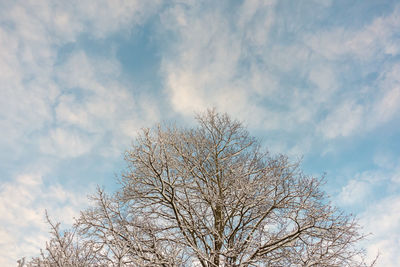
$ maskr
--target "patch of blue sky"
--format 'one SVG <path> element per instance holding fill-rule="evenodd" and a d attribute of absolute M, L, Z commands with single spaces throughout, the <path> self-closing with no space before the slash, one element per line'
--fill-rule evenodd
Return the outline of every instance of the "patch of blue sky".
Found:
<path fill-rule="evenodd" d="M 160 51 L 162 44 L 154 41 L 152 37 L 155 30 L 152 25 L 145 25 L 142 27 L 138 27 L 133 34 L 128 35 L 127 37 L 122 36 L 112 41 L 116 43 L 116 57 L 121 64 L 125 75 L 128 79 L 136 84 L 145 85 L 150 84 L 153 90 L 161 87 L 159 72 L 161 53 Z"/>

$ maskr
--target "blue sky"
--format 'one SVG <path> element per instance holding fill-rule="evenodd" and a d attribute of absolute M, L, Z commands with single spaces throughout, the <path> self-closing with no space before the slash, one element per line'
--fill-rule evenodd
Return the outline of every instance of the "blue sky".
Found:
<path fill-rule="evenodd" d="M 99 184 L 111 191 L 117 188 L 115 178 L 125 166 L 123 154 L 141 127 L 150 127 L 158 122 L 171 121 L 190 126 L 195 113 L 213 107 L 243 121 L 252 134 L 262 139 L 271 152 L 288 154 L 292 159 L 303 157 L 303 168 L 307 174 L 318 175 L 326 174 L 326 189 L 335 204 L 359 217 L 365 232 L 374 232 L 365 244 L 369 257 L 381 254 L 378 266 L 396 266 L 400 260 L 400 100 L 400 5 L 393 1 L 349 1 L 345 0 L 269 1 L 125 1 L 121 0 L 75 1 L 6 1 L 0 1 L 0 175 L 0 266 L 14 266 L 16 258 L 37 253 L 48 237 L 44 214 L 45 207 L 53 218 L 68 224 L 88 202 L 86 197 Z"/>

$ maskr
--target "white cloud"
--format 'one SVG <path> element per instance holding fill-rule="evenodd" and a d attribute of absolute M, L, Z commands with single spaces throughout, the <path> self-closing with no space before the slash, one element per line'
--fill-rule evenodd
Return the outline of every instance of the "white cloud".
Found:
<path fill-rule="evenodd" d="M 273 0 L 269 0 L 265 1 L 261 0 L 247 0 L 242 3 L 241 11 L 239 16 L 238 25 L 239 29 L 243 31 L 245 38 L 245 43 L 253 47 L 262 50 L 265 44 L 268 39 L 268 35 L 271 28 L 275 20 L 275 16 L 274 9 L 277 1 Z"/>
<path fill-rule="evenodd" d="M 74 42 L 80 34 L 84 33 L 89 34 L 96 38 L 104 38 L 109 34 L 118 31 L 125 30 L 129 30 L 135 25 L 140 24 L 157 11 L 162 1 L 136 1 L 118 0 L 82 1 L 72 0 L 74 1 L 61 2 L 43 1 L 39 2 L 35 1 L 16 1 L 4 11 L 5 18 L 11 19 L 16 23 L 18 31 L 24 39 L 36 40 L 44 42 L 51 42 L 57 44 L 67 42 Z"/>
<path fill-rule="evenodd" d="M 108 35 L 123 30 L 130 31 L 137 25 L 142 23 L 157 11 L 161 3 L 160 1 L 127 1 L 123 0 L 113 1 L 106 0 L 102 1 L 67 1 L 63 2 L 41 1 L 14 1 L 3 5 L 0 9 L 0 44 L 2 48 L 0 52 L 0 83 L 2 87 L 2 96 L 0 100 L 0 112 L 2 116 L 0 123 L 2 129 L 2 145 L 13 147 L 16 151 L 18 146 L 25 145 L 33 133 L 42 132 L 47 125 L 53 124 L 53 108 L 56 104 L 63 88 L 75 83 L 87 89 L 99 91 L 103 75 L 111 73 L 112 77 L 107 76 L 103 79 L 108 80 L 109 90 L 117 89 L 118 99 L 114 95 L 112 100 L 101 102 L 98 98 L 86 106 L 93 112 L 97 112 L 98 116 L 105 115 L 118 103 L 110 103 L 124 99 L 124 106 L 128 103 L 131 98 L 130 94 L 126 89 L 120 90 L 121 85 L 117 83 L 110 85 L 109 80 L 119 78 L 114 74 L 120 71 L 114 61 L 100 59 L 95 62 L 96 68 L 92 67 L 93 62 L 86 62 L 81 58 L 75 57 L 75 61 L 70 60 L 70 65 L 65 68 L 67 77 L 60 75 L 55 79 L 55 68 L 59 48 L 63 45 L 77 40 L 80 35 L 84 34 L 93 38 L 104 38 Z M 83 122 L 83 118 L 73 110 L 64 105 L 60 107 L 63 121 L 67 119 Z M 112 92 L 107 95 L 103 95 L 103 99 L 111 98 Z"/>
<path fill-rule="evenodd" d="M 40 142 L 40 148 L 43 153 L 52 155 L 58 157 L 62 158 L 69 157 L 76 157 L 84 154 L 91 150 L 96 141 L 96 136 L 89 136 L 85 134 L 75 130 L 75 131 L 67 129 L 60 128 L 56 128 L 51 130 L 48 137 L 42 138 Z"/>
<path fill-rule="evenodd" d="M 341 204 L 348 205 L 360 204 L 371 192 L 371 186 L 372 186 L 368 181 L 353 179 L 348 182 L 346 186 L 343 187 L 339 195 L 339 201 Z"/>
<path fill-rule="evenodd" d="M 376 153 L 375 154 L 373 159 L 374 163 L 375 164 L 379 167 L 385 169 L 394 169 L 396 165 L 396 162 L 394 154 L 390 151 L 381 150 Z"/>
<path fill-rule="evenodd" d="M 371 125 L 377 125 L 383 123 L 391 119 L 398 113 L 400 106 L 399 107 L 400 99 L 400 64 L 393 64 L 388 70 L 381 73 L 381 77 L 378 84 L 379 88 L 377 100 L 373 105 L 371 109 Z"/>
<path fill-rule="evenodd" d="M 327 100 L 329 105 L 318 107 L 315 114 L 321 111 L 326 114 L 318 123 L 318 132 L 324 137 L 330 139 L 338 137 L 349 137 L 364 131 L 370 131 L 382 124 L 390 121 L 399 113 L 398 104 L 400 100 L 399 65 L 393 61 L 387 61 L 383 58 L 391 58 L 400 54 L 400 47 L 398 38 L 398 29 L 400 25 L 400 9 L 398 5 L 392 12 L 384 16 L 376 17 L 370 22 L 359 28 L 332 28 L 324 31 L 320 30 L 303 35 L 303 41 L 309 46 L 313 59 L 319 64 L 312 64 L 309 80 L 319 88 L 312 97 L 323 101 Z M 371 81 L 369 87 L 356 85 L 349 90 L 347 88 L 341 89 L 341 81 L 346 76 L 346 72 L 354 73 L 354 77 L 349 77 L 345 79 L 355 79 L 359 75 L 361 80 L 367 79 L 367 73 L 379 73 L 378 79 Z M 353 68 L 352 64 L 361 66 Z M 350 67 L 346 63 L 350 61 Z"/>
<path fill-rule="evenodd" d="M 111 90 L 111 88 L 106 88 L 112 83 L 117 83 L 121 70 L 119 63 L 115 58 L 89 58 L 85 52 L 77 50 L 70 54 L 68 58 L 64 61 L 62 65 L 56 67 L 54 71 L 61 85 L 67 88 L 72 88 L 76 87 L 90 91 L 100 91 Z"/>
<path fill-rule="evenodd" d="M 397 250 L 400 246 L 400 197 L 390 196 L 367 208 L 365 212 L 361 216 L 361 224 L 364 228 L 364 231 L 372 233 L 365 244 L 367 247 L 367 252 L 370 259 L 373 259 L 379 252 L 378 264 L 377 266 L 393 267 L 397 266 L 400 261 L 400 255 Z"/>
<path fill-rule="evenodd" d="M 275 1 L 245 1 L 238 9 L 238 19 L 232 20 L 223 13 L 224 8 L 217 4 L 205 11 L 198 4 L 176 5 L 166 10 L 161 17 L 167 28 L 176 34 L 178 40 L 163 58 L 162 70 L 165 77 L 165 88 L 174 111 L 184 114 L 192 114 L 193 110 L 203 110 L 208 107 L 215 106 L 249 123 L 250 127 L 255 127 L 271 130 L 278 129 L 291 132 L 303 129 L 310 135 L 333 139 L 339 137 L 350 137 L 364 130 L 370 130 L 391 119 L 397 111 L 396 99 L 400 94 L 397 89 L 387 90 L 383 81 L 376 85 L 382 89 L 384 96 L 370 97 L 377 95 L 375 87 L 368 88 L 363 92 L 357 93 L 357 87 L 347 93 L 346 83 L 343 79 L 351 69 L 346 70 L 339 61 L 351 54 L 359 61 L 365 58 L 380 57 L 380 51 L 395 39 L 398 9 L 388 16 L 375 19 L 361 29 L 333 29 L 324 33 L 317 30 L 312 33 L 298 32 L 294 44 L 280 44 L 270 40 L 271 28 L 277 24 Z M 297 82 L 300 86 L 293 85 L 292 81 Z M 284 76 L 291 72 L 293 76 Z M 289 28 L 293 26 L 284 24 Z"/>
<path fill-rule="evenodd" d="M 239 15 L 233 19 L 225 13 L 224 4 L 209 4 L 214 7 L 204 10 L 197 4 L 177 5 L 169 7 L 161 16 L 162 21 L 168 30 L 173 32 L 177 40 L 163 57 L 162 72 L 165 78 L 165 87 L 172 109 L 184 115 L 191 114 L 196 111 L 215 106 L 221 111 L 225 111 L 246 122 L 252 128 L 267 130 L 277 130 L 302 136 L 300 141 L 292 147 L 288 146 L 285 151 L 306 151 L 312 147 L 307 139 L 324 138 L 324 142 L 339 137 L 351 137 L 363 130 L 375 128 L 378 124 L 371 124 L 374 101 L 366 98 L 359 101 L 359 95 L 356 87 L 347 94 L 347 85 L 343 78 L 348 71 L 335 61 L 340 56 L 356 51 L 352 48 L 343 48 L 343 43 L 336 41 L 354 36 L 351 30 L 338 29 L 325 34 L 317 30 L 311 35 L 299 30 L 302 27 L 289 24 L 280 25 L 275 1 L 245 1 L 235 12 Z M 279 30 L 286 30 L 275 26 L 298 30 L 298 32 L 290 32 L 293 42 L 287 43 L 280 43 L 271 39 L 271 35 L 280 37 Z M 368 34 L 374 35 L 373 28 L 392 23 L 391 19 L 387 19 L 382 22 L 372 22 L 372 26 L 366 26 Z M 392 33 L 386 33 L 387 40 L 392 38 Z M 310 40 L 303 40 L 304 36 Z M 344 53 L 341 49 L 348 49 Z M 379 35 L 376 40 L 379 44 Z"/>
<path fill-rule="evenodd" d="M 394 118 L 398 111 L 396 103 L 399 95 L 395 79 L 391 79 L 393 85 L 388 89 L 389 78 L 384 79 L 382 75 L 368 87 L 354 88 L 349 73 L 355 72 L 355 79 L 364 79 L 365 77 L 356 77 L 372 71 L 347 66 L 345 60 L 351 60 L 356 64 L 396 53 L 396 32 L 399 13 L 397 8 L 390 14 L 384 17 L 378 17 L 360 28 L 333 28 L 327 31 L 317 29 L 312 32 L 302 31 L 300 26 L 281 21 L 277 14 L 276 1 L 246 1 L 234 11 L 239 15 L 233 19 L 225 13 L 225 7 L 221 4 L 209 4 L 214 7 L 204 10 L 198 3 L 172 6 L 162 13 L 161 17 L 168 30 L 172 31 L 177 41 L 163 58 L 162 71 L 165 78 L 165 89 L 174 110 L 185 115 L 214 106 L 248 123 L 249 127 L 267 130 L 278 130 L 290 133 L 302 132 L 302 147 L 288 147 L 288 150 L 303 150 L 305 154 L 310 147 L 307 138 L 322 138 L 324 142 L 340 137 L 351 137 L 363 131 L 370 131 Z M 271 30 L 274 37 L 281 37 L 279 31 L 289 29 L 293 42 L 278 42 L 271 39 Z M 327 1 L 320 8 L 327 8 L 331 2 Z"/>
<path fill-rule="evenodd" d="M 317 129 L 320 132 L 327 138 L 335 138 L 341 136 L 345 137 L 350 135 L 354 133 L 362 125 L 364 113 L 364 107 L 351 101 L 347 101 L 335 107 L 319 125 Z"/>
<path fill-rule="evenodd" d="M 379 254 L 378 262 L 377 266 L 392 267 L 397 266 L 400 259 L 398 252 L 400 245 L 400 210 L 399 181 L 394 180 L 399 177 L 400 169 L 400 165 L 398 165 L 398 159 L 388 158 L 386 154 L 378 154 L 374 161 L 379 164 L 379 168 L 363 172 L 355 175 L 353 179 L 348 180 L 347 184 L 343 187 L 337 199 L 338 203 L 345 206 L 359 207 L 362 211 L 358 216 L 360 225 L 364 234 L 370 234 L 365 241 L 361 244 L 367 251 L 367 257 L 371 261 Z"/>
<path fill-rule="evenodd" d="M 40 174 L 23 174 L 16 177 L 14 181 L 3 183 L 0 188 L 0 214 L 2 214 L 0 221 L 1 228 L 0 233 L 0 266 L 11 266 L 16 265 L 16 260 L 23 256 L 31 256 L 39 254 L 39 249 L 43 247 L 48 236 L 48 227 L 45 222 L 44 213 L 45 209 L 47 209 L 51 217 L 68 225 L 72 223 L 73 217 L 78 215 L 78 211 L 86 205 L 87 201 L 86 197 L 78 192 L 80 190 L 69 191 L 58 184 L 45 187 Z"/>
<path fill-rule="evenodd" d="M 110 35 L 122 30 L 130 33 L 136 25 L 141 24 L 150 16 L 155 15 L 162 1 L 116 1 L 112 0 L 96 1 L 4 1 L 0 3 L 0 78 L 1 90 L 0 105 L 1 151 L 5 147 L 13 152 L 3 158 L 14 157 L 18 159 L 19 170 L 36 164 L 37 156 L 40 161 L 43 154 L 52 154 L 46 161 L 51 161 L 55 158 L 74 157 L 88 153 L 93 149 L 95 144 L 104 146 L 100 153 L 114 153 L 117 147 L 120 154 L 121 143 L 128 143 L 133 129 L 127 130 L 128 126 L 137 129 L 146 120 L 150 118 L 154 120 L 158 114 L 155 101 L 148 107 L 143 107 L 140 101 L 144 97 L 140 95 L 131 96 L 134 90 L 124 85 L 119 76 L 120 70 L 115 59 L 108 60 L 88 58 L 85 53 L 74 53 L 68 62 L 60 62 L 59 49 L 64 45 L 77 42 L 82 35 L 92 40 L 105 39 Z M 71 219 L 86 203 L 86 191 L 81 195 L 76 188 L 72 191 L 50 181 L 43 182 L 41 172 L 35 173 L 28 172 L 0 185 L 0 266 L 16 266 L 16 260 L 22 256 L 37 255 L 48 237 L 48 229 L 44 221 L 44 213 L 45 207 L 54 219 L 71 224 Z M 82 92 L 86 94 L 87 98 L 80 98 Z M 4 172 L 13 172 L 12 166 Z M 147 115 L 143 110 L 153 110 Z"/>
<path fill-rule="evenodd" d="M 338 57 L 349 56 L 354 56 L 362 60 L 373 60 L 376 56 L 380 57 L 385 54 L 390 55 L 397 55 L 400 51 L 399 43 L 395 41 L 397 37 L 397 30 L 400 25 L 400 10 L 397 6 L 390 15 L 375 18 L 371 23 L 366 25 L 361 29 L 353 29 L 335 28 L 329 31 L 315 33 L 305 36 L 304 40 L 313 50 L 329 59 L 338 59 Z"/>
<path fill-rule="evenodd" d="M 135 132 L 142 127 L 155 122 L 158 118 L 157 98 L 150 101 L 144 96 L 145 92 L 140 93 L 130 85 L 124 84 L 120 77 L 120 66 L 115 59 L 97 59 L 89 58 L 82 50 L 74 53 L 62 64 L 56 70 L 60 84 L 64 86 L 67 92 L 59 96 L 55 111 L 56 122 L 61 126 L 75 129 L 74 138 L 69 138 L 75 144 L 82 149 L 55 149 L 61 153 L 66 153 L 71 150 L 86 153 L 95 145 L 101 148 L 102 143 L 109 142 L 103 149 L 103 153 L 121 153 L 123 147 L 128 145 Z M 53 141 L 61 139 L 54 133 L 50 133 L 48 138 Z"/>
<path fill-rule="evenodd" d="M 332 67 L 322 66 L 313 66 L 309 74 L 309 80 L 318 87 L 314 92 L 312 96 L 315 100 L 316 103 L 325 102 L 331 100 L 330 98 L 334 92 L 338 89 L 337 79 Z"/>
<path fill-rule="evenodd" d="M 372 200 L 371 195 L 380 194 L 384 192 L 392 193 L 398 189 L 400 184 L 396 179 L 400 173 L 400 165 L 396 166 L 395 164 L 396 160 L 383 157 L 381 155 L 377 155 L 374 160 L 375 163 L 378 163 L 377 168 L 368 170 L 354 174 L 352 178 L 347 180 L 347 184 L 343 186 L 337 199 L 340 204 L 347 205 L 361 205 L 361 206 L 367 202 Z"/>
<path fill-rule="evenodd" d="M 368 98 L 363 97 L 364 92 L 360 90 L 360 94 L 355 96 L 364 101 L 362 104 L 357 103 L 355 98 L 350 97 L 342 103 L 335 105 L 331 105 L 328 113 L 324 119 L 320 121 L 317 130 L 325 137 L 329 139 L 340 137 L 347 137 L 365 131 L 373 130 L 380 125 L 388 122 L 398 116 L 400 107 L 397 103 L 400 103 L 400 65 L 396 64 L 387 67 L 390 69 L 382 71 L 376 82 L 376 87 L 366 88 L 368 94 L 373 96 Z M 325 80 L 323 76 L 318 75 L 319 78 Z M 329 96 L 329 94 L 322 94 L 325 96 Z"/>
<path fill-rule="evenodd" d="M 16 35 L 5 29 L 0 29 L 0 45 L 2 48 L 0 51 L 0 82 L 1 86 L 0 111 L 2 118 L 0 121 L 0 127 L 3 129 L 0 144 L 4 145 L 17 144 L 24 140 L 23 138 L 26 133 L 30 133 L 41 128 L 45 122 L 51 119 L 51 104 L 54 100 L 57 93 L 57 88 L 53 82 L 44 74 L 49 72 L 49 62 L 46 56 L 40 58 L 41 50 L 47 47 L 41 48 L 36 47 L 35 41 L 32 41 L 31 48 L 27 47 Z M 37 51 L 37 54 L 32 51 L 33 50 Z"/>
<path fill-rule="evenodd" d="M 163 24 L 179 36 L 179 41 L 163 59 L 162 69 L 165 76 L 165 86 L 172 106 L 174 110 L 184 115 L 215 106 L 221 111 L 225 111 L 240 119 L 244 120 L 253 126 L 257 125 L 263 127 L 277 127 L 276 116 L 273 111 L 267 110 L 261 103 L 262 98 L 270 96 L 278 89 L 278 82 L 275 76 L 262 64 L 257 64 L 257 58 L 263 51 L 268 40 L 269 31 L 274 21 L 274 1 L 245 1 L 241 7 L 238 20 L 232 21 L 222 13 L 224 9 L 218 4 L 212 3 L 216 7 L 205 12 L 195 4 L 186 6 L 176 5 L 166 10 L 162 15 Z M 242 59 L 246 61 L 248 68 L 243 68 Z"/>

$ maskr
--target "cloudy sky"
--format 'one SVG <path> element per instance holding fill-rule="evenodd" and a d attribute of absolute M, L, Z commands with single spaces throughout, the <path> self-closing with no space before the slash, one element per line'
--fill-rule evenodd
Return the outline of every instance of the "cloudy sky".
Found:
<path fill-rule="evenodd" d="M 261 139 L 271 152 L 288 154 L 293 159 L 303 157 L 303 168 L 307 174 L 327 176 L 325 188 L 336 205 L 358 216 L 366 233 L 373 232 L 365 246 L 371 258 L 380 253 L 379 266 L 396 266 L 400 260 L 400 105 L 400 5 L 395 1 L 355 0 L 311 0 L 297 1 L 281 0 L 207 1 L 173 0 L 169 1 L 99 0 L 94 1 L 2 0 L 0 7 L 0 266 L 14 266 L 18 257 L 36 255 L 48 237 L 48 228 L 44 221 L 44 210 L 48 209 L 51 217 L 68 225 L 87 203 L 87 197 L 98 184 L 111 191 L 117 188 L 115 178 L 125 166 L 123 154 L 141 127 L 150 127 L 160 121 L 175 121 L 183 125 L 193 125 L 194 113 L 213 107 L 243 121 L 251 133 Z"/>

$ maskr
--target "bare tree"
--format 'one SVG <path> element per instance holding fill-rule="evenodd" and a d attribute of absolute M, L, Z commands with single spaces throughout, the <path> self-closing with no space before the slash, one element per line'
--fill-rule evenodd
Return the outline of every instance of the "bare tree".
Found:
<path fill-rule="evenodd" d="M 25 258 L 18 261 L 18 266 L 21 267 L 26 266 L 31 267 L 36 266 L 47 267 L 51 267 L 55 266 L 60 267 L 68 266 L 81 267 L 90 266 L 97 262 L 92 244 L 89 240 L 81 241 L 76 233 L 76 227 L 69 231 L 61 232 L 59 223 L 56 224 L 52 222 L 46 211 L 46 219 L 50 227 L 50 231 L 51 237 L 50 241 L 46 243 L 46 248 L 40 252 L 40 256 L 34 258 L 29 262 L 25 264 Z"/>
<path fill-rule="evenodd" d="M 356 243 L 365 236 L 359 234 L 359 228 L 355 219 L 341 212 L 330 204 L 327 197 L 321 190 L 321 179 L 305 175 L 299 168 L 299 164 L 290 162 L 285 155 L 272 156 L 262 149 L 258 141 L 250 135 L 240 122 L 231 119 L 228 115 L 210 111 L 197 117 L 198 127 L 193 129 L 160 126 L 155 129 L 144 129 L 126 155 L 128 168 L 121 178 L 122 189 L 110 198 L 100 189 L 95 199 L 95 208 L 83 211 L 74 228 L 79 232 L 80 243 L 91 249 L 90 255 L 83 258 L 96 261 L 85 266 L 200 266 L 204 267 L 235 266 L 367 266 L 362 259 L 363 252 Z"/>

